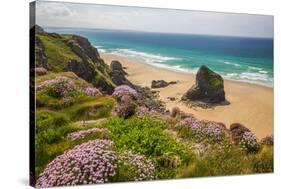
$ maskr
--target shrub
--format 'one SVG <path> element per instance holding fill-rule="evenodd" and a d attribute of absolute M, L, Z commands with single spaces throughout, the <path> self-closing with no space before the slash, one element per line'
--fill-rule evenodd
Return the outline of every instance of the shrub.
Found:
<path fill-rule="evenodd" d="M 222 125 L 218 123 L 209 121 L 200 121 L 194 117 L 191 116 L 182 120 L 179 124 L 179 136 L 187 138 L 194 139 L 198 142 L 200 142 L 204 140 L 211 142 L 213 142 L 218 143 L 223 141 L 225 137 L 225 134 L 224 129 Z"/>
<path fill-rule="evenodd" d="M 115 153 L 113 150 L 113 143 L 108 140 L 94 140 L 77 146 L 61 155 L 57 157 L 51 162 L 47 165 L 43 172 L 39 176 L 36 186 L 41 187 L 62 186 L 66 185 L 89 184 L 95 184 L 109 182 L 110 177 L 112 177 L 116 174 L 115 170 L 117 165 L 116 164 L 117 158 Z"/>
<path fill-rule="evenodd" d="M 144 116 L 149 114 L 150 111 L 149 110 L 146 106 L 138 106 L 136 110 L 136 115 L 140 117 Z"/>
<path fill-rule="evenodd" d="M 254 155 L 251 160 L 251 163 L 253 167 L 254 172 L 257 173 L 269 173 L 273 172 L 274 168 L 273 151 L 273 147 L 271 146 L 263 146 L 260 152 Z"/>
<path fill-rule="evenodd" d="M 155 179 L 155 168 L 153 162 L 145 157 L 146 156 L 138 154 L 134 154 L 130 151 L 126 151 L 124 152 L 118 156 L 118 167 L 117 172 L 115 178 L 116 181 L 138 181 L 151 180 Z"/>
<path fill-rule="evenodd" d="M 106 135 L 107 131 L 108 132 L 106 129 L 100 128 L 92 128 L 90 129 L 84 130 L 73 132 L 68 134 L 67 137 L 72 140 L 74 140 L 81 139 L 90 134 L 102 135 Z"/>
<path fill-rule="evenodd" d="M 242 137 L 239 144 L 240 144 L 240 145 L 242 149 L 249 153 L 253 153 L 258 151 L 260 148 L 260 144 L 259 146 L 258 140 L 254 133 L 250 132 L 245 132 L 242 136 Z"/>
<path fill-rule="evenodd" d="M 86 87 L 88 88 L 84 89 L 84 91 L 87 95 L 91 96 L 95 96 L 93 97 L 98 96 L 102 96 L 102 93 L 96 88 L 90 87 Z"/>
<path fill-rule="evenodd" d="M 116 108 L 115 110 L 118 116 L 120 117 L 127 118 L 135 114 L 137 105 L 136 104 L 131 98 L 130 96 L 124 96 L 121 98 L 121 102 L 118 103 Z"/>
<path fill-rule="evenodd" d="M 113 94 L 112 94 L 119 102 L 123 96 L 129 96 L 133 99 L 137 99 L 137 94 L 136 90 L 135 90 L 130 87 L 126 85 L 121 85 L 115 88 Z"/>
<path fill-rule="evenodd" d="M 151 159 L 155 162 L 156 170 L 156 177 L 161 179 L 162 178 L 174 178 L 176 173 L 176 167 L 163 167 L 157 160 L 162 156 L 166 156 L 167 154 L 179 156 L 180 161 L 182 165 L 188 164 L 192 157 L 192 153 L 182 144 L 178 142 L 164 131 L 166 127 L 164 121 L 155 118 L 145 117 L 132 117 L 125 120 L 121 118 L 113 118 L 103 125 L 103 128 L 109 129 L 110 133 L 110 137 L 114 142 L 117 149 L 122 151 L 125 150 L 131 151 L 134 153 L 139 153 L 145 155 Z"/>
<path fill-rule="evenodd" d="M 240 148 L 228 143 L 223 144 L 225 145 L 215 145 L 207 151 L 205 152 L 203 156 L 198 156 L 189 166 L 184 168 L 179 171 L 178 177 L 182 178 L 191 177 L 214 176 L 231 175 L 244 174 L 248 174 L 253 173 L 252 167 L 250 162 L 246 155 Z"/>
<path fill-rule="evenodd" d="M 58 98 L 62 97 L 66 97 L 69 93 L 75 90 L 75 86 L 74 82 L 70 79 L 66 77 L 60 76 L 58 76 L 53 79 L 44 81 L 39 85 L 38 85 L 36 89 L 38 90 L 42 90 L 45 89 L 50 96 Z"/>

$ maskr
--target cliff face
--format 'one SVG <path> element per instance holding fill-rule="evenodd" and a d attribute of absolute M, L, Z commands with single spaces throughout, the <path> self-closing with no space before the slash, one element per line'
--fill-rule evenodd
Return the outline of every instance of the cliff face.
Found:
<path fill-rule="evenodd" d="M 58 72 L 71 71 L 80 77 L 87 81 L 91 83 L 105 92 L 111 94 L 113 90 L 116 85 L 112 80 L 110 76 L 112 70 L 104 62 L 100 57 L 98 52 L 96 48 L 92 46 L 90 42 L 85 38 L 80 36 L 74 35 L 61 35 L 54 33 L 42 32 L 40 29 L 40 32 L 36 32 L 36 42 L 35 46 L 36 50 L 36 67 L 43 67 L 53 72 Z"/>

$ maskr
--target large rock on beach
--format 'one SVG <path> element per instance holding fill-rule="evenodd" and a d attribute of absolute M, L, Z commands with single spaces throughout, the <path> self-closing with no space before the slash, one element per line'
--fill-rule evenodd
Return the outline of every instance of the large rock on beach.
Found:
<path fill-rule="evenodd" d="M 165 87 L 169 85 L 169 83 L 163 80 L 153 80 L 151 86 L 151 88 L 161 88 Z"/>
<path fill-rule="evenodd" d="M 178 82 L 175 81 L 167 82 L 163 80 L 153 80 L 151 84 L 151 88 L 161 88 L 166 87 L 171 84 L 175 84 Z"/>
<path fill-rule="evenodd" d="M 202 65 L 199 69 L 196 75 L 196 83 L 182 96 L 181 100 L 186 101 L 190 100 L 193 101 L 201 101 L 207 103 L 217 103 L 224 102 L 225 100 L 224 82 L 222 77 L 207 67 L 208 66 Z"/>

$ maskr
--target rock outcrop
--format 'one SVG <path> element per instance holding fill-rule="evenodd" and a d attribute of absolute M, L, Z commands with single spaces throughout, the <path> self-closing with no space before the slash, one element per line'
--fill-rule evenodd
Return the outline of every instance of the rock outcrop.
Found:
<path fill-rule="evenodd" d="M 36 36 L 35 39 L 35 47 L 36 45 L 35 52 L 35 57 L 36 67 L 42 67 L 46 69 L 48 68 L 47 62 L 48 62 L 46 53 L 45 52 L 45 47 L 43 43 L 42 42 L 39 37 Z"/>
<path fill-rule="evenodd" d="M 207 103 L 217 103 L 224 102 L 225 100 L 225 95 L 223 79 L 221 76 L 210 69 L 206 66 L 204 65 L 199 68 L 199 69 L 196 75 L 196 83 L 182 96 L 181 100 L 186 101 L 190 100 L 193 101 L 199 101 Z"/>
<path fill-rule="evenodd" d="M 110 76 L 113 82 L 117 85 L 127 85 L 133 88 L 134 88 L 134 85 L 124 76 L 129 75 L 123 70 L 122 65 L 119 61 L 113 60 L 110 65 L 111 71 Z"/>
<path fill-rule="evenodd" d="M 111 70 L 113 71 L 117 71 L 121 72 L 125 75 L 128 75 L 128 73 L 124 71 L 122 65 L 119 61 L 115 60 L 113 60 L 110 65 Z"/>
<path fill-rule="evenodd" d="M 178 82 L 175 81 L 167 82 L 163 80 L 153 80 L 151 84 L 151 88 L 161 88 L 166 87 L 171 84 L 175 84 Z"/>

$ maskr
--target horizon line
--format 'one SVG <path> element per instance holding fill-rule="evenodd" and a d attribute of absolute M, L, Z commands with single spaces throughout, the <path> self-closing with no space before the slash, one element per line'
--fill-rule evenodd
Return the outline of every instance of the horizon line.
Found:
<path fill-rule="evenodd" d="M 226 37 L 246 38 L 271 39 L 273 40 L 274 38 L 274 36 L 270 37 L 251 36 L 229 35 L 212 34 L 190 33 L 172 32 L 168 32 L 152 31 L 138 30 L 122 29 L 104 28 L 99 28 L 81 27 L 77 27 L 59 26 L 42 26 L 40 27 L 47 28 L 58 28 L 75 29 L 79 29 L 96 30 L 107 30 L 111 31 L 128 32 L 135 32 L 146 33 L 171 34 L 191 35 L 209 36 Z"/>

